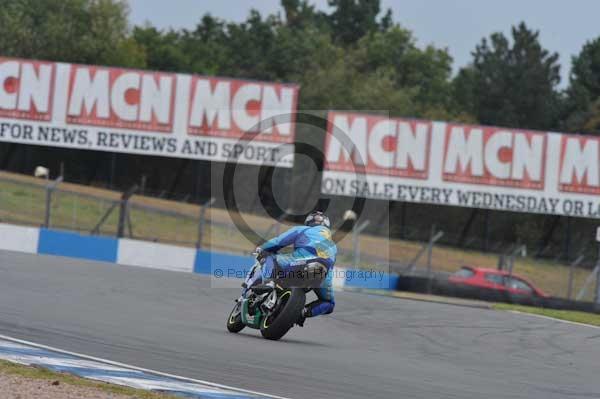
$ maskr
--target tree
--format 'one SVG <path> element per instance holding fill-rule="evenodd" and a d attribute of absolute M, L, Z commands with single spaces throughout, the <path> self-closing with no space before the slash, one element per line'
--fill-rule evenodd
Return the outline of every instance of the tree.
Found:
<path fill-rule="evenodd" d="M 367 34 L 381 29 L 385 30 L 391 25 L 391 10 L 388 9 L 381 23 L 377 22 L 377 17 L 380 12 L 380 0 L 328 0 L 329 6 L 334 8 L 333 12 L 329 15 L 329 21 L 331 26 L 334 39 L 345 45 L 354 43 Z"/>
<path fill-rule="evenodd" d="M 135 27 L 133 31 L 133 38 L 139 46 L 143 49 L 146 56 L 146 63 L 148 68 L 163 71 L 180 72 L 190 70 L 190 55 L 183 50 L 181 33 L 171 30 L 167 32 L 162 32 L 152 26 L 148 25 L 143 27 Z"/>
<path fill-rule="evenodd" d="M 365 111 L 369 112 L 378 111 L 384 111 L 396 116 L 415 116 L 418 112 L 414 99 L 417 91 L 411 88 L 399 89 L 395 87 L 395 73 L 389 69 L 381 69 L 373 73 L 366 75 L 359 72 L 357 67 L 349 59 L 339 58 L 323 68 L 315 68 L 310 75 L 310 84 L 304 85 L 301 97 L 302 101 L 302 107 L 306 109 L 320 109 L 325 110 L 332 109 Z"/>
<path fill-rule="evenodd" d="M 319 31 L 324 32 L 329 31 L 329 23 L 328 16 L 324 13 L 315 9 L 315 6 L 309 4 L 309 0 L 281 0 L 281 5 L 284 10 L 286 19 L 286 26 L 294 28 L 305 28 L 310 25 L 317 27 Z"/>
<path fill-rule="evenodd" d="M 579 54 L 572 58 L 572 67 L 570 75 L 570 84 L 567 90 L 566 109 L 566 119 L 564 126 L 567 130 L 598 133 L 600 130 L 600 37 L 594 40 L 586 42 Z"/>
<path fill-rule="evenodd" d="M 446 50 L 428 46 L 424 49 L 418 48 L 411 32 L 397 25 L 393 25 L 384 31 L 371 33 L 361 38 L 358 44 L 358 51 L 355 57 L 363 63 L 362 70 L 366 73 L 371 73 L 382 68 L 390 68 L 393 72 L 394 86 L 398 89 L 405 89 L 410 88 L 415 94 L 413 99 L 419 114 L 414 116 L 434 115 L 438 112 L 428 112 L 435 109 L 440 110 L 449 108 L 451 93 L 450 79 L 452 59 Z"/>
<path fill-rule="evenodd" d="M 577 126 L 576 130 L 580 132 L 590 133 L 600 135 L 600 97 L 590 104 L 584 113 L 582 113 L 582 117 L 579 124 Z"/>
<path fill-rule="evenodd" d="M 240 23 L 225 23 L 206 14 L 194 30 L 161 32 L 150 26 L 134 29 L 134 36 L 147 54 L 148 66 L 155 69 L 300 83 L 302 88 L 299 106 L 304 109 L 341 108 L 367 110 L 387 110 L 396 115 L 440 118 L 449 117 L 451 59 L 446 50 L 430 47 L 419 49 L 411 32 L 384 18 L 380 23 L 376 22 L 368 29 L 375 29 L 366 33 L 353 44 L 348 45 L 337 40 L 327 20 L 349 4 L 340 1 L 338 10 L 329 15 L 317 11 L 304 0 L 283 0 L 285 20 L 277 15 L 264 17 L 252 10 L 247 19 Z M 375 5 L 373 21 L 379 10 L 378 2 L 356 2 L 354 6 Z"/>
<path fill-rule="evenodd" d="M 115 0 L 47 0 L 42 2 L 34 0 L 0 0 L 0 7 L 3 11 L 0 15 L 0 53 L 5 56 L 10 56 L 70 62 L 105 64 L 138 67 L 145 65 L 145 55 L 128 34 L 128 7 L 126 2 Z"/>
<path fill-rule="evenodd" d="M 484 38 L 473 52 L 473 63 L 461 69 L 454 82 L 454 92 L 457 106 L 475 116 L 480 123 L 512 127 L 547 129 L 555 127 L 558 122 L 561 102 L 557 87 L 560 81 L 560 70 L 557 53 L 551 53 L 542 47 L 539 41 L 539 32 L 528 29 L 524 22 L 512 28 L 512 43 L 501 33 L 491 34 L 489 41 Z"/>

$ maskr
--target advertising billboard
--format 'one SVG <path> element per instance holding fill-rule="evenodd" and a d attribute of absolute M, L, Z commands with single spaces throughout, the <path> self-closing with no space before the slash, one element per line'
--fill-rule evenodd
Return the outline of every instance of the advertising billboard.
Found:
<path fill-rule="evenodd" d="M 242 163 L 291 167 L 293 162 L 294 121 L 299 88 L 295 85 L 106 67 L 5 58 L 0 58 L 0 141 L 70 148 L 217 161 L 231 160 Z"/>
<path fill-rule="evenodd" d="M 366 198 L 522 212 L 594 218 L 600 218 L 600 138 L 586 136 L 497 127 L 470 125 L 343 112 L 329 112 L 325 147 L 325 163 L 321 190 L 324 194 L 362 197 Z"/>

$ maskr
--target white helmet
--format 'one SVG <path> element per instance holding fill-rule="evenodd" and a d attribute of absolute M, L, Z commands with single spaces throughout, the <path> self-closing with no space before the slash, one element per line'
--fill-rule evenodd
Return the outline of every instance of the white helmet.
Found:
<path fill-rule="evenodd" d="M 308 226 L 315 226 L 320 225 L 325 227 L 330 228 L 330 221 L 328 217 L 322 212 L 320 211 L 312 211 L 306 218 L 304 224 Z"/>

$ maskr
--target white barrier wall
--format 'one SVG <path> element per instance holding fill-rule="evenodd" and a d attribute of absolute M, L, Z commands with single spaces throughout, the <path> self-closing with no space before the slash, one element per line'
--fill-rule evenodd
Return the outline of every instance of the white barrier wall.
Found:
<path fill-rule="evenodd" d="M 39 228 L 26 227 L 4 224 L 0 224 L 0 250 L 5 250 L 32 253 L 37 253 L 38 249 L 39 232 Z"/>
<path fill-rule="evenodd" d="M 338 267 L 334 267 L 334 276 L 332 280 L 332 284 L 334 288 L 339 289 L 343 288 L 345 285 L 345 277 L 346 269 Z"/>
<path fill-rule="evenodd" d="M 167 270 L 185 272 L 193 272 L 196 253 L 195 249 L 155 243 L 126 239 L 119 239 L 118 249 L 117 263 L 125 265 L 139 266 Z"/>

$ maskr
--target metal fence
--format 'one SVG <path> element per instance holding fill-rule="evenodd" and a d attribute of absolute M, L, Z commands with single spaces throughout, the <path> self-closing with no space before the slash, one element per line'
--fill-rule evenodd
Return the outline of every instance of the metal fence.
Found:
<path fill-rule="evenodd" d="M 257 243 L 253 242 L 233 223 L 226 210 L 214 208 L 212 199 L 200 205 L 135 196 L 136 188 L 120 193 L 63 184 L 59 181 L 35 181 L 28 179 L 0 177 L 0 221 L 75 231 L 82 233 L 129 238 L 245 254 L 249 254 Z M 538 259 L 522 243 L 494 243 L 494 251 L 483 252 L 439 244 L 458 239 L 448 236 L 453 234 L 431 225 L 430 236 L 424 240 L 394 239 L 365 233 L 381 221 L 361 219 L 339 244 L 338 264 L 360 268 L 368 268 L 389 271 L 401 274 L 438 276 L 450 274 L 465 265 L 507 269 L 531 280 L 536 285 L 554 296 L 584 300 L 593 300 L 597 273 L 592 270 L 597 258 L 587 251 L 568 261 L 557 259 Z M 273 236 L 286 227 L 268 218 L 250 215 L 253 229 L 263 237 Z"/>

